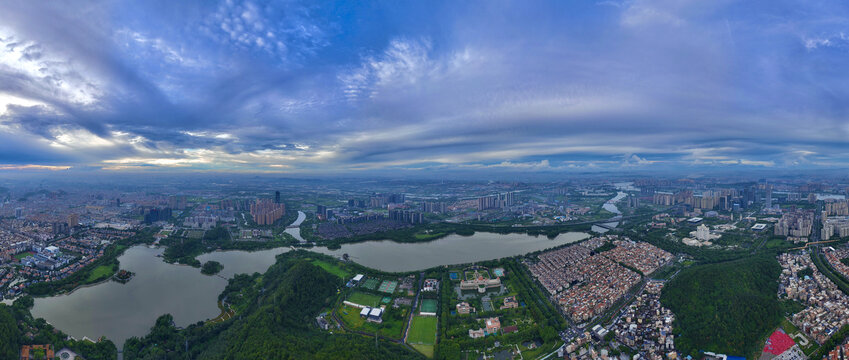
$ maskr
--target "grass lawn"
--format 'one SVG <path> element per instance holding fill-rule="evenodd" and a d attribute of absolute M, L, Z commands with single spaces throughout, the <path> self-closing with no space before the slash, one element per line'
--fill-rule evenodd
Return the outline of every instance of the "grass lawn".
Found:
<path fill-rule="evenodd" d="M 31 251 L 27 251 L 25 252 L 24 252 L 14 255 L 14 258 L 19 261 L 28 256 L 35 255 L 35 253 Z"/>
<path fill-rule="evenodd" d="M 350 273 L 338 266 L 321 260 L 313 260 L 311 264 L 318 266 L 334 275 L 335 275 L 343 279 L 349 278 Z"/>
<path fill-rule="evenodd" d="M 415 344 L 434 345 L 436 341 L 437 323 L 437 317 L 427 316 L 413 316 L 412 323 L 407 342 L 410 344 Z"/>
<path fill-rule="evenodd" d="M 365 320 L 359 316 L 361 309 L 345 305 L 343 305 L 338 309 L 338 314 L 347 325 L 352 328 L 357 329 L 363 326 Z"/>
<path fill-rule="evenodd" d="M 406 310 L 389 309 L 388 312 L 395 312 L 395 317 L 388 314 L 383 316 L 384 322 L 379 324 L 367 321 L 359 315 L 361 309 L 351 306 L 343 305 L 338 308 L 337 313 L 346 325 L 352 329 L 369 333 L 377 333 L 381 335 L 396 339 L 401 339 L 403 335 L 403 330 L 406 324 L 405 319 L 406 314 L 408 314 Z"/>
<path fill-rule="evenodd" d="M 88 278 L 87 277 L 87 282 L 94 282 L 102 280 L 112 275 L 112 265 L 100 265 L 91 271 Z"/>
<path fill-rule="evenodd" d="M 347 300 L 350 302 L 362 305 L 369 306 L 375 306 L 379 305 L 380 301 L 381 301 L 382 297 L 378 295 L 371 294 L 355 291 L 348 296 Z"/>
<path fill-rule="evenodd" d="M 417 240 L 429 240 L 436 239 L 442 237 L 446 235 L 444 232 L 437 232 L 433 233 L 418 233 L 414 234 L 414 238 Z"/>
<path fill-rule="evenodd" d="M 433 358 L 434 352 L 434 346 L 432 345 L 415 344 L 411 344 L 411 347 L 418 351 L 424 355 L 429 358 Z"/>

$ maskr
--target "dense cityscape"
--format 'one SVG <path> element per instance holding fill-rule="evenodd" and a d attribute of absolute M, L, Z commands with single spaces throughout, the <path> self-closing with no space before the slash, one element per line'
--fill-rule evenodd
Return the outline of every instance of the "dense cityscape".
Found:
<path fill-rule="evenodd" d="M 283 261 L 306 261 L 332 276 L 332 295 L 310 314 L 306 331 L 377 338 L 400 351 L 432 358 L 649 358 L 653 359 L 758 357 L 764 359 L 841 358 L 849 333 L 849 238 L 833 228 L 849 219 L 846 180 L 797 181 L 790 177 L 756 179 L 621 177 L 616 181 L 590 175 L 563 181 L 500 182 L 354 179 L 321 181 L 264 177 L 194 185 L 175 180 L 141 184 L 94 180 L 54 181 L 6 180 L 2 185 L 0 292 L 28 329 L 15 343 L 14 353 L 68 354 L 82 358 L 142 357 L 158 354 L 202 356 L 206 348 L 151 349 L 149 332 L 165 325 L 185 337 L 232 326 L 250 315 L 251 280 L 267 268 Z M 150 328 L 161 314 L 93 297 L 86 291 L 118 285 L 109 292 L 170 291 L 183 300 L 211 305 L 212 312 L 194 315 L 174 307 L 170 322 Z M 208 298 L 145 280 L 154 263 L 197 270 L 172 275 L 194 283 L 221 274 L 232 278 Z M 97 313 L 119 314 L 136 311 L 132 318 L 145 324 L 126 327 L 118 319 L 80 326 Z M 523 242 L 521 247 L 492 251 L 490 241 Z M 728 300 L 745 302 L 748 306 L 722 310 Z M 237 273 L 246 263 L 258 274 Z M 387 240 L 400 246 L 386 254 Z M 228 255 L 248 256 L 237 263 Z M 72 304 L 89 304 L 87 311 Z"/>

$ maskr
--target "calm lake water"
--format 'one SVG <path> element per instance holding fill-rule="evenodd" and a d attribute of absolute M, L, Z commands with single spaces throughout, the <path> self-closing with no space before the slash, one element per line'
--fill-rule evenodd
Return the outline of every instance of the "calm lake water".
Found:
<path fill-rule="evenodd" d="M 373 241 L 351 244 L 344 244 L 339 250 L 329 250 L 325 248 L 314 248 L 313 251 L 335 256 L 347 253 L 353 261 L 368 267 L 390 272 L 401 272 L 425 269 L 430 267 L 495 259 L 537 251 L 586 239 L 589 235 L 585 233 L 572 232 L 561 234 L 553 240 L 543 236 L 531 236 L 523 234 L 480 233 L 467 237 L 452 235 L 427 243 L 400 243 L 389 241 Z"/>
<path fill-rule="evenodd" d="M 104 335 L 121 347 L 128 337 L 145 335 L 153 325 L 157 317 L 166 313 L 172 314 L 177 326 L 186 326 L 197 321 L 216 317 L 219 313 L 217 306 L 217 296 L 228 282 L 224 278 L 202 275 L 199 269 L 165 263 L 155 255 L 162 253 L 162 249 L 152 249 L 142 246 L 137 246 L 127 250 L 119 259 L 122 268 L 137 273 L 127 285 L 111 281 L 79 289 L 69 294 L 46 298 L 37 298 L 32 312 L 33 316 L 42 318 L 73 337 L 80 339 L 85 336 L 94 339 Z"/>
<path fill-rule="evenodd" d="M 122 268 L 135 272 L 136 276 L 126 284 L 107 282 L 79 289 L 67 295 L 36 299 L 32 313 L 72 336 L 79 339 L 85 336 L 94 339 L 104 335 L 116 343 L 120 349 L 129 337 L 146 335 L 158 316 L 167 313 L 172 314 L 178 327 L 216 317 L 219 313 L 217 299 L 230 277 L 237 273 L 263 272 L 275 262 L 275 256 L 290 250 L 282 248 L 254 252 L 236 251 L 215 252 L 197 257 L 202 262 L 214 260 L 225 265 L 219 276 L 207 276 L 200 273 L 199 269 L 165 263 L 157 255 L 163 250 L 137 246 L 127 250 L 119 259 Z M 376 269 L 394 272 L 419 270 L 436 266 L 495 259 L 527 253 L 579 241 L 588 237 L 588 233 L 563 233 L 554 239 L 518 234 L 477 233 L 468 237 L 454 235 L 427 243 L 397 243 L 389 241 L 374 241 L 343 245 L 341 249 L 312 248 L 313 251 L 336 256 L 346 253 L 356 262 Z"/>

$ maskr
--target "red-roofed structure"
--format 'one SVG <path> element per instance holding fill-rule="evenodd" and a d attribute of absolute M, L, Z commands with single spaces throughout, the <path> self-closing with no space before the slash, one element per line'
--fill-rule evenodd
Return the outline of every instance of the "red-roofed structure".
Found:
<path fill-rule="evenodd" d="M 772 333 L 769 339 L 767 340 L 763 350 L 763 352 L 769 353 L 775 355 L 779 355 L 791 348 L 795 344 L 794 340 L 781 330 L 779 329 Z"/>

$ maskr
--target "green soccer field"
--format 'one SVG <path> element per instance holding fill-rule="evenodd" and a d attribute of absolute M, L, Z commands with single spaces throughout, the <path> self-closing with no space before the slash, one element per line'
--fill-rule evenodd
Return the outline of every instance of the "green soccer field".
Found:
<path fill-rule="evenodd" d="M 346 299 L 350 302 L 371 307 L 376 306 L 381 302 L 381 296 L 361 292 L 355 291 Z"/>
<path fill-rule="evenodd" d="M 411 344 L 415 344 L 434 345 L 436 341 L 437 321 L 437 317 L 429 316 L 413 316 L 411 328 L 408 337 L 407 342 Z"/>

